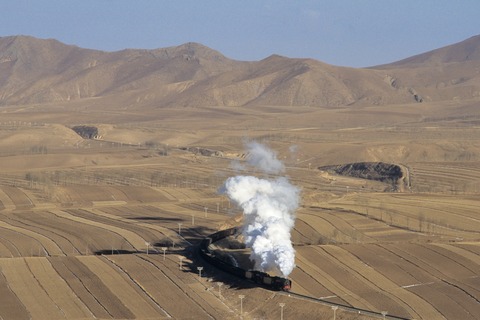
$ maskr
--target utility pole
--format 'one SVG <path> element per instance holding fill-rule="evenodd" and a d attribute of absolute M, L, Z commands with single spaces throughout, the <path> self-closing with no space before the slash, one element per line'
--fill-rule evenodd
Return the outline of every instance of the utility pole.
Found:
<path fill-rule="evenodd" d="M 387 319 L 386 318 L 386 315 L 389 313 L 386 311 L 382 311 L 381 313 L 383 317 L 383 320 Z"/>
<path fill-rule="evenodd" d="M 333 320 L 336 320 L 336 311 L 338 308 L 338 306 L 332 306 L 331 308 L 333 311 Z"/>
<path fill-rule="evenodd" d="M 281 308 L 281 315 L 280 319 L 283 320 L 283 308 L 285 307 L 285 303 L 279 303 L 279 305 Z"/>
<path fill-rule="evenodd" d="M 240 299 L 240 317 L 244 316 L 243 315 L 243 300 L 245 297 L 246 296 L 242 294 L 238 296 Z"/>
<path fill-rule="evenodd" d="M 147 247 L 146 254 L 148 255 L 149 254 L 149 250 L 150 242 L 145 242 L 145 244 Z"/>

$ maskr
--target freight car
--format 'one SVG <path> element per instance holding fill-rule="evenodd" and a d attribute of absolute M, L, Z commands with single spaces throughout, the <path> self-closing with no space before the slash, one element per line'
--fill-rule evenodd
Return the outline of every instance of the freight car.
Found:
<path fill-rule="evenodd" d="M 204 259 L 211 264 L 227 272 L 242 278 L 248 279 L 253 282 L 273 290 L 278 290 L 288 291 L 291 289 L 292 283 L 290 279 L 288 279 L 276 276 L 272 276 L 264 272 L 253 270 L 245 270 L 216 257 L 214 252 L 211 251 L 209 247 L 211 244 L 234 234 L 237 233 L 238 228 L 230 228 L 212 234 L 202 239 L 199 248 L 199 252 Z"/>

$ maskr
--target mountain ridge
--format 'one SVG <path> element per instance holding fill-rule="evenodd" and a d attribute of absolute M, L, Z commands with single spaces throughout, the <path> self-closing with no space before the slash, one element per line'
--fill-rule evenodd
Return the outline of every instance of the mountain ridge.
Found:
<path fill-rule="evenodd" d="M 480 35 L 473 36 L 463 41 L 437 49 L 431 50 L 427 52 L 410 57 L 388 64 L 371 67 L 376 69 L 381 68 L 388 67 L 388 68 L 408 65 L 423 64 L 447 63 L 473 61 L 480 60 Z"/>
<path fill-rule="evenodd" d="M 171 107 L 178 106 L 242 106 L 267 105 L 328 107 L 395 104 L 454 99 L 475 99 L 480 97 L 480 77 L 478 73 L 480 57 L 480 36 L 473 37 L 459 43 L 385 65 L 368 68 L 355 68 L 335 66 L 313 59 L 305 58 L 288 58 L 274 54 L 259 61 L 241 61 L 230 59 L 215 50 L 198 43 L 190 42 L 177 46 L 154 49 L 127 49 L 111 52 L 83 48 L 64 44 L 54 39 L 43 40 L 28 36 L 0 37 L 0 105 L 17 105 L 51 103 L 94 98 L 117 103 L 126 108 Z"/>

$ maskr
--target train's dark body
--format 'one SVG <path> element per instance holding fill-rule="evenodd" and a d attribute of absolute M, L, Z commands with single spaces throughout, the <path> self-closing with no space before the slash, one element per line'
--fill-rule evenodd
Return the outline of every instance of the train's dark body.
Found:
<path fill-rule="evenodd" d="M 291 280 L 276 276 L 272 276 L 264 272 L 252 270 L 245 270 L 220 259 L 216 258 L 214 253 L 209 248 L 210 244 L 235 234 L 237 232 L 237 228 L 231 228 L 214 233 L 203 239 L 200 245 L 200 253 L 205 260 L 215 266 L 227 272 L 242 278 L 244 278 L 266 287 L 270 289 L 277 290 L 289 291 L 292 285 Z"/>

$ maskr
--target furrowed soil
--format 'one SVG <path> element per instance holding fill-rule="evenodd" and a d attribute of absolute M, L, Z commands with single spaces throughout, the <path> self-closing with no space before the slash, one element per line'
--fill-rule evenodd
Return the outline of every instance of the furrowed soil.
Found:
<path fill-rule="evenodd" d="M 332 304 L 340 304 L 336 319 L 382 319 L 381 312 L 408 319 L 477 319 L 480 311 L 480 129 L 473 120 L 479 117 L 477 107 L 455 119 L 452 103 L 424 103 L 400 106 L 327 109 L 300 107 L 294 112 L 287 107 L 237 108 L 161 108 L 147 111 L 134 121 L 129 113 L 115 112 L 115 123 L 104 123 L 101 111 L 81 116 L 99 129 L 97 139 L 84 139 L 72 132 L 64 117 L 56 113 L 58 106 L 44 105 L 42 111 L 5 111 L 5 116 L 16 122 L 0 122 L 0 168 L 0 316 L 4 319 L 274 319 L 281 317 L 279 303 L 285 303 L 284 314 L 285 319 L 329 319 L 333 317 Z M 219 192 L 226 178 L 237 175 L 252 175 L 273 179 L 248 165 L 244 141 L 255 140 L 268 145 L 285 165 L 284 176 L 301 189 L 301 199 L 291 237 L 296 253 L 296 267 L 289 277 L 293 283 L 291 294 L 270 291 L 210 266 L 197 254 L 196 247 L 202 238 L 220 229 L 243 224 L 242 211 Z M 224 250 L 248 267 L 248 250 L 224 247 Z M 376 313 L 358 313 L 356 308 Z M 52 132 L 61 132 L 62 136 L 52 137 Z M 34 142 L 24 138 L 35 134 Z M 36 121 L 45 125 L 27 125 Z M 302 296 L 320 299 L 313 301 Z"/>

